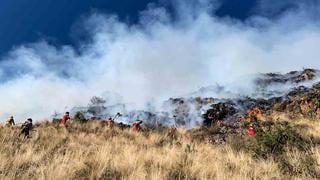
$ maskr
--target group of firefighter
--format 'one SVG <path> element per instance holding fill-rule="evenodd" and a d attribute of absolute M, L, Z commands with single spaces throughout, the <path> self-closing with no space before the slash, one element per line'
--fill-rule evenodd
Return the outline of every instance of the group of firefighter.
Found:
<path fill-rule="evenodd" d="M 135 132 L 139 131 L 141 129 L 141 125 L 143 122 L 142 120 L 138 120 L 132 124 L 130 128 L 130 131 L 134 133 Z M 71 121 L 71 118 L 69 112 L 66 112 L 63 116 L 59 121 L 59 125 L 62 126 L 64 126 L 70 119 Z M 110 118 L 106 121 L 106 125 L 111 128 L 115 125 L 115 119 L 123 115 L 119 113 L 118 112 L 114 118 L 108 117 Z"/>
<path fill-rule="evenodd" d="M 28 118 L 21 126 L 21 130 L 19 136 L 23 136 L 25 138 L 29 138 L 30 136 L 30 130 L 31 132 L 33 126 L 32 121 L 34 121 L 30 118 Z M 59 125 L 64 127 L 66 123 L 71 120 L 70 112 L 66 112 L 59 120 Z M 141 125 L 144 121 L 139 120 L 135 122 L 130 126 L 130 132 L 134 133 L 140 130 L 141 130 Z M 111 128 L 115 125 L 115 119 L 118 117 L 123 116 L 119 113 L 118 112 L 114 118 L 110 118 L 106 121 L 106 125 Z M 5 127 L 13 127 L 16 125 L 13 116 L 10 116 L 5 123 Z M 248 113 L 250 117 L 252 116 L 256 117 L 260 115 L 261 115 L 261 113 L 260 109 L 256 108 L 255 108 L 249 112 Z M 246 130 L 246 133 L 248 137 L 252 137 L 255 133 L 254 129 L 251 124 Z M 223 122 L 221 121 L 217 121 L 217 125 L 221 124 L 222 126 Z M 170 131 L 176 131 L 176 127 L 172 127 Z M 243 116 L 242 118 L 241 116 L 240 121 L 246 121 L 246 120 Z M 210 116 L 209 119 L 211 119 Z"/>
<path fill-rule="evenodd" d="M 31 131 L 33 126 L 32 121 L 34 121 L 30 118 L 28 118 L 23 124 L 22 122 L 21 129 L 19 136 L 24 136 L 24 138 L 29 138 L 30 134 L 30 130 Z M 16 125 L 14 119 L 14 118 L 15 117 L 12 116 L 8 117 L 8 118 L 5 123 L 5 127 L 9 127 L 11 128 L 15 126 Z"/>
<path fill-rule="evenodd" d="M 30 118 L 28 118 L 21 126 L 21 130 L 19 136 L 23 136 L 24 138 L 25 139 L 30 137 L 30 131 L 32 130 L 33 126 L 32 121 L 34 121 Z M 65 126 L 66 123 L 71 120 L 71 117 L 69 112 L 66 112 L 59 120 L 59 126 Z M 130 130 L 133 134 L 141 129 L 141 125 L 143 122 L 142 120 L 138 120 L 131 125 Z M 9 116 L 5 123 L 5 127 L 12 128 L 17 125 L 15 122 L 14 118 L 13 116 Z M 113 127 L 115 123 L 114 120 L 116 118 L 112 118 L 110 117 L 106 122 L 108 127 L 112 128 Z M 120 113 L 116 113 L 118 114 L 114 117 L 118 117 L 122 115 Z"/>

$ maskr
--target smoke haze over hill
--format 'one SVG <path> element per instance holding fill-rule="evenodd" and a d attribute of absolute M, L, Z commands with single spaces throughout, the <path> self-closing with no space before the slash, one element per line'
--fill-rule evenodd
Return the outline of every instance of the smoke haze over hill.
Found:
<path fill-rule="evenodd" d="M 81 44 L 80 50 L 70 46 L 58 46 L 52 45 L 45 40 L 22 45 L 9 52 L 0 63 L 0 119 L 12 114 L 21 119 L 30 116 L 36 118 L 44 118 L 49 116 L 55 111 L 61 112 L 76 106 L 86 105 L 91 97 L 96 95 L 104 97 L 110 105 L 117 103 L 125 103 L 135 109 L 145 109 L 150 101 L 155 104 L 171 97 L 182 96 L 195 91 L 201 87 L 217 84 L 229 87 L 230 91 L 239 94 L 245 94 L 252 91 L 252 80 L 257 73 L 276 72 L 285 72 L 293 70 L 299 70 L 305 67 L 320 69 L 320 25 L 317 19 L 320 10 L 318 2 L 311 5 L 298 3 L 297 7 L 287 11 L 278 17 L 271 19 L 261 16 L 253 16 L 244 22 L 229 18 L 218 18 L 212 13 L 218 4 L 203 0 L 190 3 L 177 1 L 175 9 L 177 16 L 173 19 L 172 14 L 162 7 L 151 5 L 141 15 L 139 24 L 129 25 L 118 20 L 117 16 L 93 12 L 90 16 L 83 18 L 82 25 L 76 26 L 87 33 L 88 39 Z"/>

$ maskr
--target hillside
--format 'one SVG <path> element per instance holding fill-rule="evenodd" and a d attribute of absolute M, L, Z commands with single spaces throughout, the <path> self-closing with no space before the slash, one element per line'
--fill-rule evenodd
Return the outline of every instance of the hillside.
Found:
<path fill-rule="evenodd" d="M 318 71 L 308 69 L 300 72 L 293 72 L 286 74 L 271 74 L 261 75 L 257 82 L 257 93 L 267 95 L 262 97 L 252 96 L 224 99 L 209 97 L 171 98 L 163 104 L 172 108 L 166 113 L 144 111 L 123 113 L 124 118 L 144 118 L 144 123 L 138 132 L 131 132 L 128 125 L 117 122 L 112 128 L 101 117 L 88 119 L 80 119 L 76 117 L 63 128 L 55 121 L 41 121 L 36 123 L 29 139 L 18 137 L 20 131 L 19 127 L 8 128 L 0 127 L 0 179 L 293 179 L 320 179 L 320 87 L 317 79 Z M 102 106 L 83 108 L 81 112 L 84 116 L 94 109 L 99 108 L 105 117 L 109 107 Z M 270 88 L 290 84 L 290 88 L 277 88 L 284 90 L 271 93 Z M 249 136 L 247 130 L 252 127 L 255 135 Z M 172 119 L 177 128 L 171 127 Z"/>
<path fill-rule="evenodd" d="M 47 122 L 37 124 L 31 138 L 26 140 L 17 137 L 19 129 L 0 129 L 0 175 L 1 179 L 286 179 L 294 177 L 300 179 L 315 179 L 320 177 L 320 138 L 319 134 L 320 120 L 292 120 L 289 125 L 274 121 L 275 125 L 270 126 L 271 128 L 256 134 L 254 138 L 245 137 L 245 132 L 233 133 L 227 126 L 216 126 L 209 128 L 200 128 L 189 131 L 179 129 L 174 134 L 170 134 L 170 129 L 164 128 L 153 131 L 145 131 L 133 134 L 127 129 L 122 130 L 116 127 L 112 129 L 108 127 L 101 121 L 92 121 L 84 124 L 76 123 L 68 124 L 66 128 Z M 225 143 L 220 143 L 209 138 L 227 132 Z"/>

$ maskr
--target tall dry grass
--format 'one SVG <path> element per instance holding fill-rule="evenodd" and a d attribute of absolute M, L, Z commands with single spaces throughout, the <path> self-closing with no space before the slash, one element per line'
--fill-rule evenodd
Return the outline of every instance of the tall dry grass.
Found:
<path fill-rule="evenodd" d="M 133 134 L 126 130 L 121 130 L 117 128 L 110 129 L 99 122 L 91 122 L 84 124 L 71 124 L 65 128 L 46 122 L 37 125 L 30 139 L 24 140 L 17 137 L 19 129 L 9 129 L 1 128 L 0 133 L 0 179 L 85 179 L 174 179 L 286 179 L 290 178 L 299 179 L 311 179 L 312 177 L 302 173 L 298 177 L 283 173 L 274 159 L 254 159 L 251 154 L 233 150 L 228 144 L 222 145 L 214 145 L 203 142 L 194 141 L 187 132 L 179 131 L 176 138 L 167 136 L 166 131 L 156 132 L 146 132 Z M 293 163 L 299 164 L 299 158 L 303 155 L 298 152 L 289 152 Z M 320 163 L 320 151 L 318 146 L 312 149 L 316 160 Z"/>

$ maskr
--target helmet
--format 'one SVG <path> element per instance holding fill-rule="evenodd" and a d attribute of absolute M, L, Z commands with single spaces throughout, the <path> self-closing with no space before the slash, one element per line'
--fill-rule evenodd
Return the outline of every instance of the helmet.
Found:
<path fill-rule="evenodd" d="M 28 118 L 27 121 L 32 122 L 32 119 L 30 118 Z"/>

